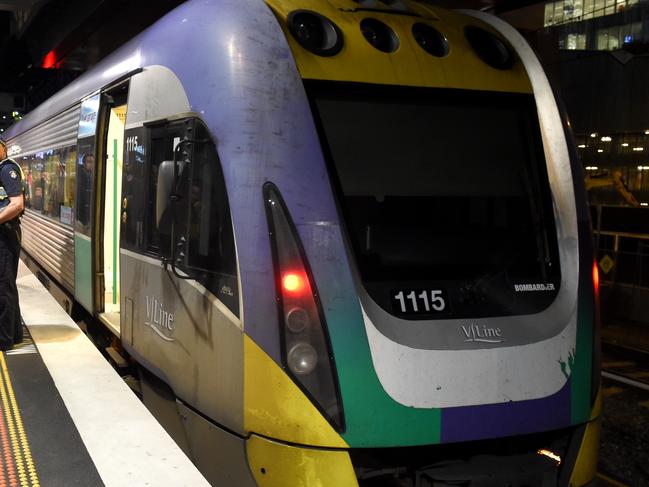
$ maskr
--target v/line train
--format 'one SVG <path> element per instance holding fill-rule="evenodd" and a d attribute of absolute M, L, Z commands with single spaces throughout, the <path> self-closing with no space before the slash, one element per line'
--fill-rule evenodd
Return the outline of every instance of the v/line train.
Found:
<path fill-rule="evenodd" d="M 214 485 L 250 486 L 463 485 L 587 485 L 595 476 L 600 412 L 596 323 L 597 285 L 582 178 L 565 121 L 538 60 L 519 34 L 501 21 L 481 13 L 448 11 L 415 1 L 193 0 L 186 2 L 38 108 L 8 131 L 10 151 L 27 173 L 27 210 L 23 219 L 25 259 L 36 265 L 70 307 L 80 307 L 110 328 L 142 369 L 143 398 Z"/>

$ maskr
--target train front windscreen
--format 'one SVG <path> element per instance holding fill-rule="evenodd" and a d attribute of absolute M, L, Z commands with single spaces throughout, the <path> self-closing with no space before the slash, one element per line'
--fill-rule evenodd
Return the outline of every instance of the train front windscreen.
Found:
<path fill-rule="evenodd" d="M 561 279 L 553 208 L 534 101 L 531 95 L 437 89 L 417 89 L 333 83 L 309 83 L 308 88 L 330 170 L 359 274 L 369 295 L 386 311 L 407 319 L 478 317 L 536 313 L 548 306 L 556 296 Z"/>

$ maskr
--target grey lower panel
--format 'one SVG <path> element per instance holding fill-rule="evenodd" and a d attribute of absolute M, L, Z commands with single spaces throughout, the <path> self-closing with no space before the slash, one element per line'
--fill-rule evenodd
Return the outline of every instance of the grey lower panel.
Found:
<path fill-rule="evenodd" d="M 179 402 L 178 409 L 185 427 L 185 431 L 190 453 L 190 457 L 201 472 L 213 486 L 257 487 L 248 466 L 245 448 L 245 440 L 214 425 Z"/>
<path fill-rule="evenodd" d="M 237 318 L 212 295 L 192 280 L 178 278 L 159 261 L 122 249 L 121 254 L 121 277 L 122 334 L 127 351 L 171 388 L 176 396 L 219 424 L 238 433 L 243 432 L 243 333 Z M 163 323 L 162 315 L 168 320 Z"/>
<path fill-rule="evenodd" d="M 72 228 L 56 222 L 30 210 L 26 210 L 22 220 L 22 246 L 48 273 L 70 293 L 74 293 L 74 233 Z"/>

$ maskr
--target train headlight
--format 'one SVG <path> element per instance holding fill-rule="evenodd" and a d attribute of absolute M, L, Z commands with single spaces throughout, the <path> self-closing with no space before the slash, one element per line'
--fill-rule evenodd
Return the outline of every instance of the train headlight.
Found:
<path fill-rule="evenodd" d="M 332 56 L 338 53 L 342 49 L 343 43 L 342 31 L 330 20 L 320 14 L 310 11 L 301 10 L 292 12 L 288 16 L 288 24 L 289 30 L 293 36 L 302 47 L 315 54 L 322 56 Z"/>
<path fill-rule="evenodd" d="M 398 38 L 392 29 L 381 21 L 371 18 L 364 18 L 360 24 L 361 32 L 368 42 L 374 47 L 379 50 L 387 53 L 391 53 L 397 50 L 399 46 L 399 42 Z"/>
<path fill-rule="evenodd" d="M 292 372 L 299 376 L 307 375 L 314 371 L 318 362 L 318 355 L 314 347 L 307 343 L 298 343 L 292 347 L 288 354 L 287 360 L 288 365 Z"/>
<path fill-rule="evenodd" d="M 474 51 L 481 60 L 492 67 L 501 70 L 508 69 L 512 67 L 515 61 L 514 55 L 508 46 L 494 34 L 476 26 L 467 26 L 464 31 L 465 37 Z"/>
<path fill-rule="evenodd" d="M 449 51 L 447 38 L 434 28 L 426 24 L 420 23 L 415 23 L 412 28 L 412 33 L 417 43 L 428 53 L 437 57 L 443 57 L 447 55 Z"/>
<path fill-rule="evenodd" d="M 309 324 L 309 318 L 308 314 L 306 310 L 300 307 L 294 307 L 287 313 L 286 320 L 286 324 L 288 329 L 293 333 L 299 333 L 305 330 Z"/>
<path fill-rule="evenodd" d="M 326 322 L 315 280 L 311 272 L 299 235 L 286 206 L 276 186 L 267 181 L 263 188 L 267 214 L 276 285 L 282 362 L 287 373 L 328 420 L 337 431 L 345 431 L 344 416 L 333 353 Z"/>

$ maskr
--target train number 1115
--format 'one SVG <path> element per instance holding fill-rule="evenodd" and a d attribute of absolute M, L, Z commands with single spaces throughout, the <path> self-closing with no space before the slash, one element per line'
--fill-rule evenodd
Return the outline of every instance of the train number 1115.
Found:
<path fill-rule="evenodd" d="M 447 304 L 446 294 L 444 290 L 439 289 L 435 290 L 406 290 L 392 291 L 393 304 L 398 304 L 397 311 L 406 314 L 418 313 L 445 312 Z"/>

